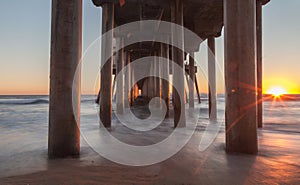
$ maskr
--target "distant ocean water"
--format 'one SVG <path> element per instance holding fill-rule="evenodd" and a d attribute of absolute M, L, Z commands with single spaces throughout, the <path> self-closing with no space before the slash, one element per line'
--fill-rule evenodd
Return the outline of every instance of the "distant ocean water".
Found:
<path fill-rule="evenodd" d="M 45 170 L 47 163 L 45 159 L 47 155 L 48 129 L 48 120 L 49 100 L 49 96 L 0 96 L 0 175 L 15 175 L 17 172 L 21 174 L 27 171 L 34 171 Z M 277 135 L 276 136 L 294 138 L 300 133 L 300 95 L 294 95 L 286 100 L 278 100 L 268 99 L 264 103 L 264 134 L 267 132 Z M 94 128 L 92 123 L 98 123 L 96 112 L 97 113 L 98 108 L 95 104 L 95 100 L 96 96 L 82 96 L 81 102 L 81 126 L 82 132 L 93 130 Z M 195 98 L 195 105 L 201 109 L 200 118 L 205 121 L 208 117 L 208 102 L 207 96 L 203 95 L 200 106 Z M 218 96 L 218 117 L 222 120 L 225 105 L 224 96 Z M 83 139 L 81 141 L 83 147 L 87 146 Z M 224 125 L 222 125 L 221 130 L 225 130 Z M 295 142 L 299 142 L 296 138 Z M 115 109 L 115 104 L 112 108 Z"/>
<path fill-rule="evenodd" d="M 274 99 L 273 97 L 267 96 L 266 100 L 264 103 L 264 129 L 268 130 L 288 133 L 293 134 L 299 134 L 300 132 L 300 95 L 286 95 L 279 98 Z"/>
<path fill-rule="evenodd" d="M 0 154 L 0 162 L 1 160 L 1 156 L 6 156 L 33 150 L 39 150 L 43 147 L 46 151 L 48 132 L 48 120 L 49 100 L 49 96 L 0 96 L 0 145 L 1 149 Z M 271 132 L 278 132 L 286 134 L 300 134 L 300 95 L 292 95 L 293 98 L 288 100 L 278 100 L 268 99 L 264 103 L 264 130 Z M 88 95 L 81 97 L 81 127 L 82 131 L 91 129 L 89 123 L 94 123 L 98 121 L 95 112 L 97 113 L 98 108 L 95 104 L 95 100 L 96 96 Z M 200 118 L 208 119 L 208 105 L 207 96 L 203 95 L 200 106 L 195 98 L 195 105 L 201 108 Z M 218 117 L 222 120 L 225 105 L 224 96 L 218 96 Z M 224 129 L 224 124 L 220 130 Z M 115 109 L 115 104 L 112 108 Z"/>
<path fill-rule="evenodd" d="M 13 128 L 23 129 L 27 130 L 29 126 L 35 126 L 37 131 L 42 127 L 47 127 L 48 123 L 48 116 L 49 96 L 37 95 L 32 96 L 24 95 L 18 96 L 2 95 L 0 98 L 0 134 Z M 264 104 L 264 123 L 266 129 L 277 131 L 286 131 L 298 133 L 300 132 L 300 95 L 288 95 L 280 99 L 274 99 L 266 94 Z M 94 104 L 96 96 L 92 95 L 83 95 L 81 99 L 81 108 L 82 122 L 89 120 L 89 114 L 94 114 L 96 105 Z M 197 100 L 195 97 L 195 104 L 201 107 L 204 110 L 208 108 L 208 102 L 207 95 L 202 95 L 202 105 L 197 104 Z M 220 95 L 218 98 L 218 107 L 220 112 L 224 111 L 224 103 L 225 105 L 224 95 Z M 204 117 L 207 112 L 204 111 Z"/>

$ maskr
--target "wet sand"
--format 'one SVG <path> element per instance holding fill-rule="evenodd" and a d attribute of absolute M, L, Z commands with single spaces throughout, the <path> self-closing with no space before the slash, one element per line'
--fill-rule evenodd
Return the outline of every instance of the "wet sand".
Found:
<path fill-rule="evenodd" d="M 51 185 L 64 184 L 229 184 L 299 184 L 300 180 L 300 135 L 267 130 L 259 130 L 259 155 L 249 155 L 226 154 L 225 149 L 225 137 L 224 131 L 220 133 L 214 143 L 204 152 L 199 152 L 198 147 L 203 130 L 198 130 L 186 146 L 177 154 L 165 161 L 154 165 L 143 167 L 131 167 L 117 164 L 107 160 L 100 156 L 90 148 L 87 144 L 82 141 L 82 149 L 80 158 L 75 159 L 71 158 L 65 159 L 48 160 L 47 157 L 46 139 L 25 145 L 28 150 L 17 148 L 13 151 L 5 153 L 1 147 L 0 184 L 47 184 Z M 123 134 L 123 137 L 130 141 L 129 137 Z M 118 128 L 117 130 L 111 132 L 118 132 Z"/>

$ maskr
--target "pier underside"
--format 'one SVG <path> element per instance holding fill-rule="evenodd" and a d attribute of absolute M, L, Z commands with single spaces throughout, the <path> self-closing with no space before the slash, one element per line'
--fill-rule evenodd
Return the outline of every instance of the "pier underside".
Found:
<path fill-rule="evenodd" d="M 151 0 L 147 1 L 131 0 L 93 0 L 94 5 L 102 8 L 102 34 L 106 34 L 101 43 L 100 88 L 98 96 L 100 113 L 99 113 L 101 129 L 113 130 L 113 90 L 116 85 L 116 112 L 121 115 L 128 109 L 136 103 L 138 97 L 148 101 L 154 98 L 161 98 L 155 105 L 157 109 L 166 105 L 166 111 L 165 120 L 171 119 L 170 129 L 179 128 L 186 128 L 189 116 L 186 112 L 188 106 L 193 110 L 195 86 L 198 94 L 199 103 L 201 103 L 196 75 L 199 70 L 193 57 L 199 50 L 200 44 L 207 39 L 208 47 L 208 73 L 209 121 L 217 121 L 217 108 L 215 38 L 220 36 L 224 26 L 224 48 L 225 107 L 226 152 L 233 153 L 258 154 L 258 147 L 257 128 L 262 126 L 262 7 L 269 0 L 245 0 L 241 1 L 231 0 Z M 76 71 L 82 57 L 82 0 L 76 1 L 53 1 L 51 49 L 49 132 L 49 157 L 55 158 L 59 157 L 76 156 L 80 154 L 80 94 L 81 82 L 80 69 Z M 143 62 L 140 68 L 134 67 L 135 61 L 152 56 L 152 64 Z M 138 21 L 146 21 L 152 19 L 150 26 L 143 22 L 124 30 L 122 26 Z M 141 68 L 150 73 L 144 79 L 139 79 Z M 146 35 L 147 39 L 134 42 L 133 41 L 139 34 Z M 165 22 L 172 23 L 160 32 Z M 190 35 L 184 28 L 194 33 Z M 179 140 L 174 140 L 174 144 L 178 144 Z M 120 76 L 117 80 L 112 78 Z M 188 84 L 188 90 L 184 85 Z"/>

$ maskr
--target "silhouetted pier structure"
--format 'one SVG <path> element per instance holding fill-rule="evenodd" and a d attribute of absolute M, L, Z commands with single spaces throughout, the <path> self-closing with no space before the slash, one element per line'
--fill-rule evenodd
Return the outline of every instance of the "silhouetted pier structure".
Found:
<path fill-rule="evenodd" d="M 262 22 L 262 8 L 269 0 L 146 0 L 93 0 L 94 5 L 102 7 L 102 34 L 118 26 L 135 21 L 148 20 L 158 20 L 171 22 L 187 28 L 195 33 L 203 40 L 207 39 L 210 51 L 215 52 L 215 38 L 220 36 L 224 25 L 225 49 L 225 74 L 226 96 L 226 151 L 232 152 L 256 154 L 258 150 L 257 127 L 262 127 Z M 52 9 L 50 92 L 49 133 L 49 157 L 63 157 L 71 155 L 80 155 L 80 133 L 79 128 L 80 118 L 80 73 L 75 73 L 82 56 L 82 0 L 66 0 L 60 1 L 52 0 Z M 139 58 L 147 56 L 160 56 L 171 60 L 184 69 L 175 72 L 171 70 L 169 63 L 162 67 L 155 65 L 149 67 L 153 70 L 161 72 L 169 77 L 173 76 L 173 82 L 179 83 L 178 93 L 173 93 L 174 127 L 185 127 L 185 116 L 180 114 L 181 110 L 187 107 L 179 101 L 185 98 L 184 79 L 184 71 L 188 73 L 191 80 L 196 82 L 195 77 L 196 70 L 193 58 L 194 53 L 198 51 L 201 42 L 196 43 L 185 38 L 183 31 L 178 33 L 182 39 L 172 37 L 172 33 L 160 36 L 169 39 L 174 39 L 182 45 L 185 51 L 168 45 L 154 42 L 137 43 L 124 48 L 117 52 L 117 57 L 111 57 L 106 61 L 101 61 L 104 65 L 101 72 L 100 118 L 105 127 L 111 127 L 112 117 L 112 83 L 113 73 L 117 74 L 129 63 Z M 159 96 L 163 98 L 170 110 L 170 98 L 169 83 L 156 78 L 148 77 L 137 83 L 127 96 L 122 88 L 124 83 L 117 83 L 117 112 L 122 113 L 127 106 L 138 96 L 138 88 L 144 97 L 151 98 Z M 210 119 L 216 119 L 216 67 L 214 58 L 209 58 L 209 90 Z M 109 53 L 113 56 L 113 38 L 122 46 L 127 41 L 129 33 L 122 35 L 115 35 L 111 33 L 102 44 L 102 53 Z M 189 83 L 189 106 L 194 108 L 194 84 Z M 126 80 L 130 82 L 134 79 L 134 69 L 133 71 Z M 188 67 L 183 63 L 186 57 L 189 61 Z M 73 103 L 76 107 L 73 113 Z M 75 90 L 71 87 L 75 84 Z M 179 120 L 180 115 L 184 118 Z"/>

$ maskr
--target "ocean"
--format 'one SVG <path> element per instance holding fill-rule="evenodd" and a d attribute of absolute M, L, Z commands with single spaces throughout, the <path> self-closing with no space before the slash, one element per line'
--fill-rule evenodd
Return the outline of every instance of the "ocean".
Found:
<path fill-rule="evenodd" d="M 0 165 L 0 172 L 5 172 L 7 175 L 16 173 L 16 169 L 20 168 L 20 163 L 28 169 L 34 171 L 44 169 L 40 169 L 45 161 L 41 159 L 40 165 L 35 165 L 37 159 L 41 158 L 39 153 L 43 153 L 45 159 L 47 155 L 48 129 L 48 114 L 49 100 L 48 96 L 0 96 L 0 161 L 3 165 Z M 279 133 L 292 136 L 300 134 L 300 95 L 289 95 L 289 98 L 279 99 L 266 98 L 263 105 L 264 107 L 264 132 Z M 84 95 L 81 100 L 81 129 L 85 130 L 90 128 L 88 123 L 95 122 L 95 115 L 94 115 L 98 108 L 95 104 L 95 96 L 89 95 Z M 196 98 L 194 103 L 203 110 L 200 116 L 206 120 L 208 117 L 208 103 L 206 95 L 202 96 L 202 103 L 199 105 Z M 225 106 L 224 96 L 220 96 L 218 100 L 218 112 L 219 120 L 224 119 L 224 104 Z M 15 159 L 22 159 L 25 161 L 15 161 Z M 221 131 L 225 129 L 223 124 Z M 115 104 L 112 108 L 115 109 Z M 26 156 L 26 158 L 21 156 Z"/>
<path fill-rule="evenodd" d="M 4 133 L 15 132 L 30 131 L 34 130 L 37 132 L 43 132 L 43 134 L 47 134 L 49 97 L 45 95 L 18 95 L 14 96 L 8 95 L 0 95 L 0 136 Z M 265 129 L 276 131 L 282 131 L 294 133 L 300 133 L 300 95 L 289 95 L 285 98 L 275 99 L 266 96 L 263 104 L 264 110 L 264 118 L 263 120 Z M 89 116 L 90 114 L 94 114 L 97 108 L 95 101 L 96 96 L 92 95 L 83 95 L 81 99 L 81 122 L 90 121 Z M 195 97 L 195 105 L 201 108 L 202 112 L 201 117 L 208 117 L 207 111 L 208 105 L 208 100 L 206 95 L 201 95 L 202 103 L 199 105 Z M 220 95 L 218 99 L 218 109 L 219 119 L 223 119 L 222 111 L 224 113 L 224 96 Z M 115 105 L 113 105 L 113 109 L 115 109 Z"/>

